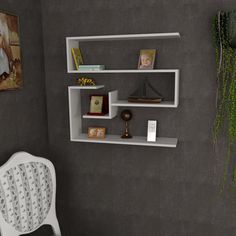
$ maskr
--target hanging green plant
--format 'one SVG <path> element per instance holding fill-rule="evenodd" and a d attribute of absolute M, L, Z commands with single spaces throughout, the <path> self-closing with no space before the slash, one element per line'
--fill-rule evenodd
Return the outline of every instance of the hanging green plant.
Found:
<path fill-rule="evenodd" d="M 230 183 L 234 185 L 236 184 L 236 164 L 233 160 L 233 146 L 236 142 L 236 74 L 236 49 L 235 51 L 236 43 L 236 11 L 228 12 L 224 12 L 220 11 L 213 19 L 213 36 L 215 49 L 217 69 L 217 95 L 216 99 L 217 107 L 217 111 L 214 124 L 213 134 L 215 143 L 217 142 L 218 138 L 221 133 L 222 129 L 226 127 L 227 139 L 227 152 L 226 156 L 224 176 L 223 181 L 225 183 L 229 176 L 230 178 Z"/>

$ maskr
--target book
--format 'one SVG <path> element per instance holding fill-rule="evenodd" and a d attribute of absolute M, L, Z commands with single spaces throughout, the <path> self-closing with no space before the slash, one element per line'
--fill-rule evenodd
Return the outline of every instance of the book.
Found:
<path fill-rule="evenodd" d="M 74 63 L 77 70 L 79 70 L 79 65 L 84 63 L 83 60 L 80 48 L 72 48 L 71 50 Z"/>
<path fill-rule="evenodd" d="M 88 65 L 84 64 L 79 66 L 82 68 L 103 68 L 106 66 L 102 65 Z"/>
<path fill-rule="evenodd" d="M 105 69 L 105 65 L 79 65 L 79 70 L 84 71 L 84 70 L 87 71 L 91 71 L 104 70 Z"/>

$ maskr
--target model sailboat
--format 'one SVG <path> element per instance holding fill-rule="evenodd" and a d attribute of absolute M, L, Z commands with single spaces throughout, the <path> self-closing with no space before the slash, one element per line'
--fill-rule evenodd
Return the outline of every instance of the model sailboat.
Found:
<path fill-rule="evenodd" d="M 140 87 L 132 94 L 128 97 L 128 102 L 143 103 L 160 103 L 163 99 L 164 98 L 161 93 L 154 88 L 146 78 L 142 83 Z"/>

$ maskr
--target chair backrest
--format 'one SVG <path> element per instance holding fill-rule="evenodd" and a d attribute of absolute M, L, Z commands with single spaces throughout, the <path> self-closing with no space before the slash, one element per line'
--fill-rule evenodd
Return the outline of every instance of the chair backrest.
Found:
<path fill-rule="evenodd" d="M 25 152 L 18 152 L 11 157 L 7 163 L 0 167 L 0 225 L 4 224 L 3 227 L 11 227 L 20 234 L 24 234 L 29 233 L 35 230 L 46 222 L 50 211 L 55 211 L 55 197 L 56 185 L 55 170 L 53 165 L 49 160 L 42 158 L 33 156 Z"/>

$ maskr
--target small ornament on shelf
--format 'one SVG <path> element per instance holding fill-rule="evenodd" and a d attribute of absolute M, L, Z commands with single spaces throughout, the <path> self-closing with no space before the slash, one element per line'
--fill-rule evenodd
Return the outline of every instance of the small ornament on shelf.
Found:
<path fill-rule="evenodd" d="M 157 120 L 148 120 L 147 136 L 147 141 L 150 142 L 156 142 L 157 130 Z"/>
<path fill-rule="evenodd" d="M 78 82 L 79 86 L 95 86 L 96 84 L 95 80 L 91 78 L 86 77 L 82 77 L 82 78 L 77 79 L 77 84 Z"/>
<path fill-rule="evenodd" d="M 123 121 L 124 119 L 125 123 L 125 131 L 123 135 L 122 134 L 121 138 L 126 139 L 132 138 L 132 136 L 129 132 L 128 121 L 130 121 L 132 118 L 132 112 L 129 110 L 123 110 L 121 113 L 121 117 Z"/>

